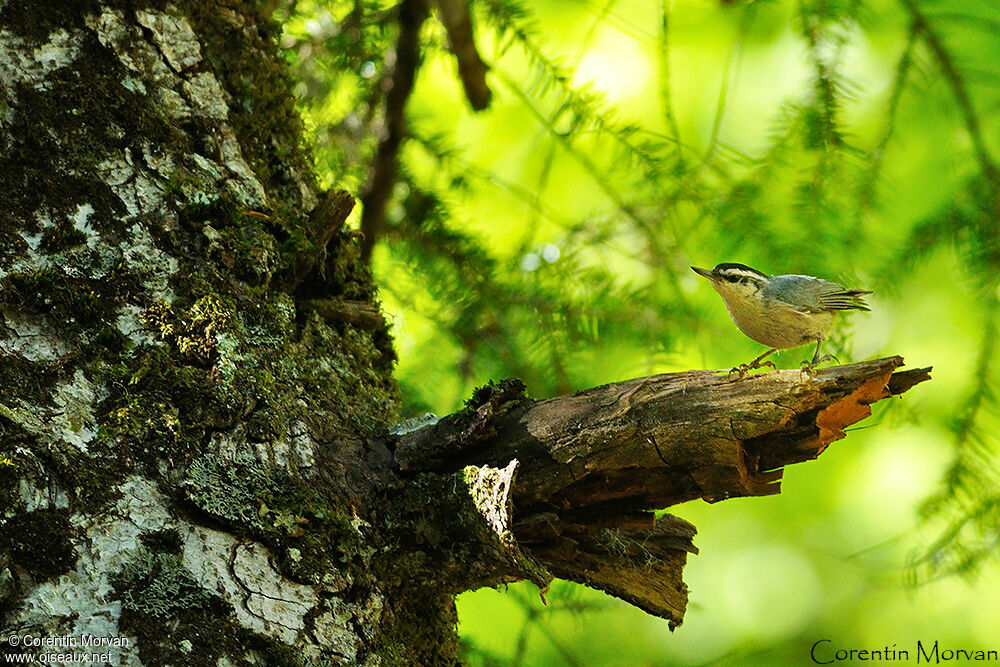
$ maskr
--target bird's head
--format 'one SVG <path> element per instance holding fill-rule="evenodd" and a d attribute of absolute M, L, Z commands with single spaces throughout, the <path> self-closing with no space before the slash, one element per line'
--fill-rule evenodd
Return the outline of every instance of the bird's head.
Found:
<path fill-rule="evenodd" d="M 692 270 L 709 280 L 714 288 L 722 297 L 727 304 L 750 298 L 766 285 L 769 280 L 770 276 L 748 266 L 736 263 L 720 263 L 711 270 L 691 266 Z"/>

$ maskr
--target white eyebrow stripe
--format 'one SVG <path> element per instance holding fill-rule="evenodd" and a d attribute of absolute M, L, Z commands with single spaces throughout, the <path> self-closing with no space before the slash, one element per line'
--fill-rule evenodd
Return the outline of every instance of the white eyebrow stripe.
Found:
<path fill-rule="evenodd" d="M 758 273 L 734 268 L 728 268 L 720 272 L 719 275 L 723 277 L 730 276 L 737 276 L 743 278 L 748 278 L 758 282 L 763 282 L 765 278 Z"/>

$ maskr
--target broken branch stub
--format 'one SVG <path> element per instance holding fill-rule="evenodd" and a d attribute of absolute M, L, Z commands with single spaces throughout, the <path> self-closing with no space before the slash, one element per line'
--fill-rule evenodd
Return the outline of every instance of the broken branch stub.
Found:
<path fill-rule="evenodd" d="M 903 362 L 899 356 L 818 370 L 813 377 L 799 371 L 774 371 L 731 382 L 716 371 L 693 371 L 660 375 L 601 386 L 566 396 L 540 401 L 525 398 L 519 381 L 505 381 L 477 405 L 399 438 L 395 443 L 395 458 L 403 471 L 446 470 L 462 465 L 501 465 L 513 458 L 522 461 L 514 501 L 519 513 L 529 509 L 579 512 L 585 508 L 612 505 L 620 510 L 660 509 L 699 497 L 712 502 L 730 497 L 778 493 L 782 466 L 817 457 L 831 442 L 844 437 L 843 429 L 870 415 L 870 404 L 906 390 L 929 377 L 930 368 L 893 373 Z"/>
<path fill-rule="evenodd" d="M 899 356 L 817 370 L 813 376 L 796 370 L 768 372 L 733 381 L 717 371 L 693 371 L 660 375 L 600 386 L 570 395 L 539 401 L 526 398 L 520 381 L 505 381 L 480 390 L 466 409 L 418 430 L 395 437 L 389 444 L 402 473 L 445 472 L 467 465 L 503 466 L 515 457 L 521 464 L 512 490 L 514 534 L 525 549 L 558 576 L 600 588 L 679 625 L 687 597 L 680 573 L 688 553 L 696 552 L 691 542 L 695 527 L 672 516 L 655 521 L 651 512 L 699 497 L 711 503 L 731 497 L 778 494 L 784 466 L 818 457 L 832 442 L 845 436 L 845 428 L 871 415 L 870 405 L 929 379 L 929 368 L 896 372 L 903 362 Z"/>

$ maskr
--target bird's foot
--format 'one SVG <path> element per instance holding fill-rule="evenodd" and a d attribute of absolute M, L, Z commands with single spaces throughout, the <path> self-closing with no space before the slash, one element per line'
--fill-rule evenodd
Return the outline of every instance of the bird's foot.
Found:
<path fill-rule="evenodd" d="M 816 368 L 819 364 L 830 360 L 834 360 L 840 363 L 836 357 L 830 354 L 826 354 L 821 357 L 810 360 L 805 360 L 800 364 L 802 372 L 812 377 L 815 376 Z"/>
<path fill-rule="evenodd" d="M 749 364 L 742 364 L 738 366 L 731 369 L 727 375 L 727 379 L 731 382 L 739 380 L 744 378 L 748 373 L 750 369 Z M 735 378 L 733 377 L 734 373 L 737 374 Z"/>
<path fill-rule="evenodd" d="M 736 381 L 744 378 L 748 375 L 750 370 L 758 369 L 764 367 L 768 367 L 773 370 L 776 370 L 776 365 L 771 361 L 763 361 L 755 360 L 754 362 L 741 364 L 731 369 L 727 376 L 730 381 Z M 733 376 L 734 372 L 736 375 L 735 379 Z"/>

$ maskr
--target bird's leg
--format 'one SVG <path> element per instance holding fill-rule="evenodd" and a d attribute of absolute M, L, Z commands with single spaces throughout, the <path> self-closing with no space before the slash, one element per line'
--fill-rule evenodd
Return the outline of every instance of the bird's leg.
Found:
<path fill-rule="evenodd" d="M 811 361 L 803 361 L 801 365 L 803 372 L 812 375 L 816 366 L 820 363 L 833 359 L 839 361 L 837 358 L 832 355 L 828 354 L 820 356 L 820 351 L 824 338 L 820 337 L 817 341 L 817 346 L 813 357 Z"/>
<path fill-rule="evenodd" d="M 777 348 L 772 348 L 759 356 L 749 363 L 745 363 L 731 369 L 729 373 L 730 379 L 733 373 L 737 373 L 737 380 L 745 377 L 750 370 L 759 368 L 766 365 L 772 369 L 776 369 L 775 364 L 771 361 L 762 361 L 768 356 L 778 351 Z"/>
<path fill-rule="evenodd" d="M 759 368 L 762 366 L 768 366 L 772 369 L 777 369 L 773 361 L 761 361 L 770 355 L 778 351 L 778 348 L 771 348 L 753 360 L 748 366 L 751 369 Z"/>

